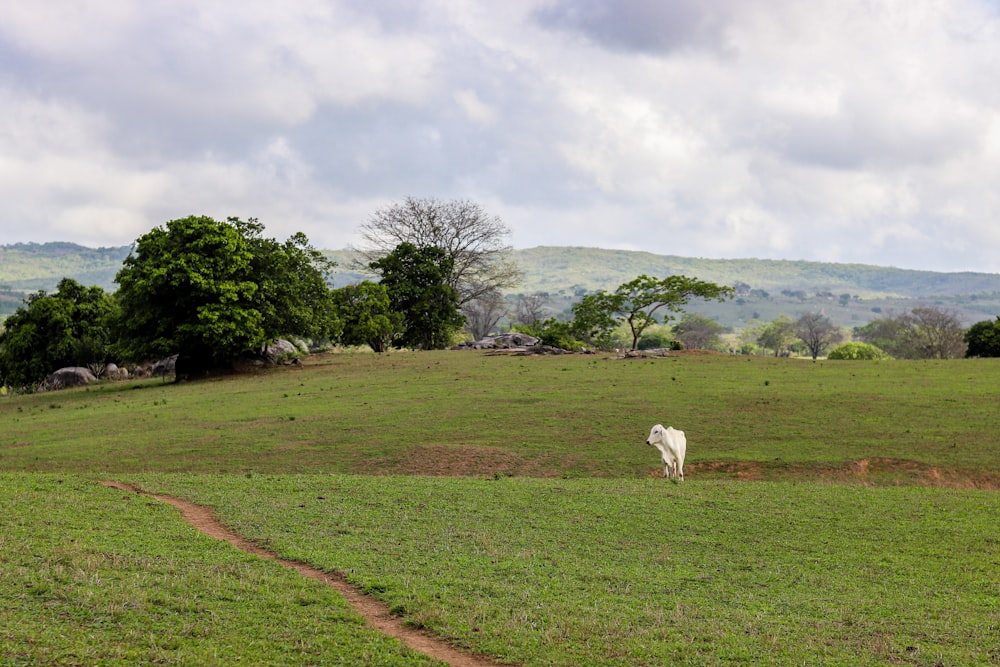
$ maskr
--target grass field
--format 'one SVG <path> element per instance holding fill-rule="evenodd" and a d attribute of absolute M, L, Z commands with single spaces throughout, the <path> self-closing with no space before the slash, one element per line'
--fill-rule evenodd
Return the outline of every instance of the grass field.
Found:
<path fill-rule="evenodd" d="M 330 589 L 193 532 L 169 505 L 101 486 L 97 480 L 115 479 L 210 506 L 230 528 L 288 558 L 342 573 L 410 622 L 501 662 L 530 665 L 703 664 L 987 665 L 1000 663 L 1000 364 L 996 360 L 866 363 L 685 355 L 663 359 L 613 360 L 598 356 L 504 357 L 465 352 L 388 355 L 342 354 L 313 358 L 303 367 L 173 386 L 157 380 L 0 399 L 0 658 L 0 664 L 233 664 L 428 664 L 427 659 L 367 629 Z M 643 444 L 650 425 L 659 420 L 688 432 L 687 483 L 659 480 L 657 452 Z"/>

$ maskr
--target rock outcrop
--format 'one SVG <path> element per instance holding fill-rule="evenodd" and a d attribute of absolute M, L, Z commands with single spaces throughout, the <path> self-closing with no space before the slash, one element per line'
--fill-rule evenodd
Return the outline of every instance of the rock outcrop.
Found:
<path fill-rule="evenodd" d="M 66 367 L 58 370 L 49 375 L 44 384 L 44 389 L 50 391 L 63 389 L 71 387 L 75 387 L 97 382 L 98 379 L 88 368 L 82 367 Z"/>

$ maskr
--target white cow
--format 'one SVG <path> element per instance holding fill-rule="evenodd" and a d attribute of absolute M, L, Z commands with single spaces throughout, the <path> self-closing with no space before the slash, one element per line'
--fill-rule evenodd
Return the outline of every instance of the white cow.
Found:
<path fill-rule="evenodd" d="M 670 427 L 665 428 L 660 424 L 656 424 L 651 430 L 646 442 L 647 445 L 653 446 L 660 450 L 664 468 L 664 477 L 674 477 L 680 481 L 684 480 L 683 466 L 686 450 L 686 438 L 684 432 Z"/>

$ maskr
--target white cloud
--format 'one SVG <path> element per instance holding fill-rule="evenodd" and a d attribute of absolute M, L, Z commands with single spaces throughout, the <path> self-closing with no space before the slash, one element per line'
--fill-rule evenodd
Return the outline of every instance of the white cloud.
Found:
<path fill-rule="evenodd" d="M 683 255 L 859 261 L 929 269 L 1000 271 L 1000 191 L 1000 87 L 995 86 L 995 63 L 1000 61 L 1000 22 L 996 5 L 979 0 L 823 0 L 813 3 L 718 0 L 651 3 L 634 0 L 513 0 L 501 3 L 322 0 L 231 3 L 220 0 L 126 0 L 91 3 L 54 0 L 43 3 L 5 3 L 0 40 L 0 194 L 5 200 L 0 242 L 70 240 L 103 245 L 122 244 L 171 218 L 196 213 L 258 217 L 275 236 L 304 230 L 317 246 L 340 247 L 350 244 L 358 224 L 377 207 L 405 196 L 472 197 L 506 218 L 518 246 L 539 244 L 632 247 Z"/>

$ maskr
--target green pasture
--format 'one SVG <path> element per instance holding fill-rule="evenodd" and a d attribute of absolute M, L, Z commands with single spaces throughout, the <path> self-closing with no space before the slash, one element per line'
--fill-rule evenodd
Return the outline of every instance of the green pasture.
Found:
<path fill-rule="evenodd" d="M 313 358 L 303 366 L 177 385 L 157 379 L 0 399 L 0 469 L 49 472 L 404 473 L 635 478 L 654 472 L 657 454 L 643 442 L 656 421 L 687 431 L 692 480 L 753 462 L 755 474 L 782 480 L 787 474 L 828 475 L 870 458 L 884 463 L 868 466 L 869 479 L 885 470 L 884 460 L 909 463 L 887 471 L 892 474 L 931 473 L 1000 482 L 1000 359 L 927 361 L 857 362 L 686 355 L 663 358 L 618 360 L 599 355 L 543 357 L 489 356 L 474 352 L 335 354 Z"/>
<path fill-rule="evenodd" d="M 230 528 L 286 558 L 340 573 L 382 601 L 407 622 L 500 662 L 525 665 L 990 665 L 1000 663 L 1000 369 L 998 360 L 868 363 L 689 355 L 624 361 L 600 356 L 520 357 L 446 352 L 325 355 L 301 366 L 177 385 L 154 379 L 0 400 L 0 665 L 152 664 L 294 664 L 417 665 L 431 661 L 366 627 L 331 588 L 197 533 L 166 503 L 100 485 L 109 478 L 206 505 Z M 654 422 L 674 425 L 688 432 L 687 482 L 660 479 L 657 453 L 643 442 Z"/>
<path fill-rule="evenodd" d="M 325 585 L 303 577 L 277 563 L 250 555 L 192 530 L 171 505 L 104 487 L 78 476 L 0 473 L 0 665 L 296 665 L 315 664 L 428 665 L 434 663 L 367 626 L 338 594 Z"/>

